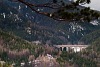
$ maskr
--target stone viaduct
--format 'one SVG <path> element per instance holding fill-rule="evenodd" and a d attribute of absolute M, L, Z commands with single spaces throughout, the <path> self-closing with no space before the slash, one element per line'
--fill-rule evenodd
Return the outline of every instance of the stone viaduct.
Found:
<path fill-rule="evenodd" d="M 61 51 L 70 51 L 79 52 L 83 50 L 89 46 L 90 45 L 55 45 L 53 46 L 57 48 Z"/>

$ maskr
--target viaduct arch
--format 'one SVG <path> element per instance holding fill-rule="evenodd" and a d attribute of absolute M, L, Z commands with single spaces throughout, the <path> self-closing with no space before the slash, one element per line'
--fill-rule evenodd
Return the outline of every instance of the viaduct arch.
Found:
<path fill-rule="evenodd" d="M 53 46 L 57 48 L 61 51 L 70 51 L 71 50 L 75 52 L 79 52 L 83 50 L 89 46 L 90 45 L 55 45 Z"/>

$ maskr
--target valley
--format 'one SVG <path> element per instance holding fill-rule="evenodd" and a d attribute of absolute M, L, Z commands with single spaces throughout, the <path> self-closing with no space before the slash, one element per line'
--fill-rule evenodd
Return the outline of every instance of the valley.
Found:
<path fill-rule="evenodd" d="M 9 0 L 0 0 L 0 67 L 100 67 L 100 18 L 89 21 L 91 22 L 74 21 L 68 22 L 70 21 L 58 21 L 46 16 L 36 13 L 29 8 L 25 5 L 21 3 L 17 2 L 13 2 Z M 34 1 L 30 0 L 28 1 L 34 3 L 39 4 L 48 2 L 52 2 L 49 0 L 44 1 L 46 0 L 41 1 L 35 0 Z M 50 8 L 38 8 L 37 6 L 36 10 L 41 11 L 52 12 L 55 10 L 50 10 Z M 68 1 L 69 4 L 69 0 L 65 0 Z M 83 48 L 85 49 L 80 49 Z"/>

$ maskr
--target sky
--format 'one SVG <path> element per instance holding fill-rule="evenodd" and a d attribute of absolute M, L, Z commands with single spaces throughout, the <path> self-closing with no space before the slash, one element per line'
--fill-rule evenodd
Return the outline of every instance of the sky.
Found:
<path fill-rule="evenodd" d="M 91 3 L 89 4 L 84 5 L 86 6 L 90 6 L 92 8 L 90 9 L 99 10 L 100 12 L 100 0 L 91 0 Z"/>

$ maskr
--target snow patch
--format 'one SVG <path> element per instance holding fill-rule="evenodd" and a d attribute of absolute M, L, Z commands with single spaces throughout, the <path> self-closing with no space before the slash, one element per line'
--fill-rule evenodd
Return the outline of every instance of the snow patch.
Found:
<path fill-rule="evenodd" d="M 19 4 L 19 9 L 20 11 L 21 7 Z"/>
<path fill-rule="evenodd" d="M 6 16 L 4 12 L 3 15 L 4 19 Z"/>
<path fill-rule="evenodd" d="M 93 25 L 99 25 L 99 22 L 96 20 L 89 22 Z"/>

